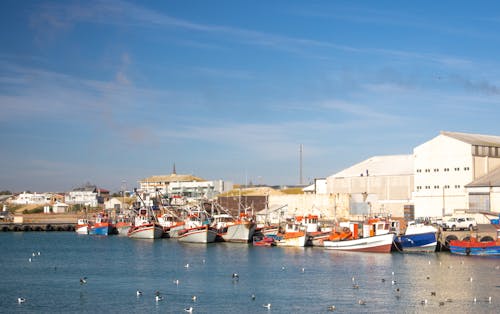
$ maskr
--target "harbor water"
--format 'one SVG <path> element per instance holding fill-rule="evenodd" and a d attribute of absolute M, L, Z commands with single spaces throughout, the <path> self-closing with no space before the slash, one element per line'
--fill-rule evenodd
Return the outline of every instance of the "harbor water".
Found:
<path fill-rule="evenodd" d="M 335 252 L 317 248 L 254 247 L 250 244 L 217 243 L 205 245 L 179 243 L 175 239 L 137 240 L 116 236 L 89 236 L 66 232 L 0 232 L 0 313 L 186 313 L 184 309 L 192 307 L 194 313 L 330 313 L 329 306 L 335 306 L 335 313 L 498 313 L 500 308 L 500 257 L 470 257 L 454 256 L 446 252 L 423 254 L 404 254 L 397 252 L 389 254 Z M 156 290 L 164 298 L 160 301 L 155 300 Z M 27 300 L 23 303 L 18 303 L 19 296 Z M 136 295 L 137 289 L 143 292 L 141 296 Z M 86 283 L 79 282 L 86 276 Z M 270 308 L 262 306 L 271 303 Z"/>

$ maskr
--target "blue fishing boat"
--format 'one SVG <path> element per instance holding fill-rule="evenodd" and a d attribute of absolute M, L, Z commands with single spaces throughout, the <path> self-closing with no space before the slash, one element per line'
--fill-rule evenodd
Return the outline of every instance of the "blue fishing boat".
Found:
<path fill-rule="evenodd" d="M 89 232 L 90 235 L 102 235 L 106 236 L 112 234 L 114 230 L 114 226 L 110 220 L 108 219 L 108 215 L 106 214 L 99 214 L 94 224 L 91 225 Z"/>
<path fill-rule="evenodd" d="M 395 240 L 397 246 L 401 248 L 405 252 L 435 252 L 437 245 L 437 229 L 431 225 L 419 224 L 410 221 L 404 235 L 397 236 Z"/>
<path fill-rule="evenodd" d="M 500 255 L 500 240 L 497 240 L 481 242 L 474 238 L 469 239 L 471 240 L 464 240 L 462 241 L 458 240 L 454 240 L 450 241 L 449 247 L 452 254 L 471 256 L 496 256 Z"/>

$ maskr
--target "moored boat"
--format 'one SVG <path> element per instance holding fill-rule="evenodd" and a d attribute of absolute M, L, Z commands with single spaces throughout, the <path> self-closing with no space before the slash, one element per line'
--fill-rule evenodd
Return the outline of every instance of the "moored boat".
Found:
<path fill-rule="evenodd" d="M 276 246 L 275 237 L 271 236 L 265 236 L 261 235 L 263 236 L 253 236 L 253 240 L 252 242 L 254 246 L 266 246 L 264 247 Z"/>
<path fill-rule="evenodd" d="M 353 233 L 352 237 L 344 240 L 338 240 L 334 241 L 328 240 L 323 242 L 325 249 L 347 251 L 363 252 L 386 253 L 390 253 L 395 238 L 395 234 L 390 232 L 390 225 L 387 221 L 378 219 L 371 219 L 366 223 L 361 225 L 363 230 L 361 234 L 358 234 L 359 225 L 356 223 L 349 223 L 349 230 Z"/>
<path fill-rule="evenodd" d="M 226 214 L 220 214 L 216 215 L 213 215 L 213 222 L 212 226 L 216 229 L 220 237 L 226 242 L 236 242 L 247 243 L 251 241 L 253 236 L 255 232 L 256 224 L 251 221 L 244 219 L 240 216 L 240 219 L 236 219 L 230 215 Z"/>
<path fill-rule="evenodd" d="M 89 234 L 91 224 L 90 226 L 90 224 L 89 220 L 84 218 L 80 218 L 82 219 L 78 219 L 75 229 L 76 233 L 81 234 Z"/>
<path fill-rule="evenodd" d="M 182 242 L 197 243 L 210 243 L 214 242 L 217 235 L 217 231 L 213 228 L 208 225 L 199 226 L 192 228 L 186 229 L 179 231 L 178 241 Z"/>
<path fill-rule="evenodd" d="M 118 235 L 123 236 L 127 236 L 128 232 L 130 229 L 132 225 L 131 219 L 128 217 L 119 217 L 118 221 L 115 223 L 115 227 L 117 231 Z"/>
<path fill-rule="evenodd" d="M 106 236 L 114 233 L 114 226 L 110 220 L 109 219 L 107 214 L 99 214 L 96 218 L 95 222 L 90 226 L 89 234 L 92 235 L 104 235 Z"/>
<path fill-rule="evenodd" d="M 130 228 L 127 234 L 129 238 L 144 239 L 154 239 L 161 238 L 163 234 L 163 227 L 157 223 L 154 215 L 150 214 L 148 209 L 142 208 L 136 216 L 135 215 L 134 224 Z"/>
<path fill-rule="evenodd" d="M 278 233 L 275 240 L 277 246 L 285 246 L 302 247 L 306 246 L 308 238 L 306 232 L 303 227 L 302 227 L 293 220 L 289 220 L 286 224 L 284 233 Z"/>
<path fill-rule="evenodd" d="M 435 252 L 437 245 L 437 229 L 430 225 L 418 224 L 414 222 L 409 222 L 404 235 L 397 236 L 395 239 L 395 244 L 399 246 L 405 252 Z"/>
<path fill-rule="evenodd" d="M 449 248 L 451 253 L 453 254 L 471 256 L 496 256 L 500 255 L 500 241 L 499 239 L 491 241 L 480 242 L 475 238 L 471 236 L 470 240 L 451 240 L 449 244 Z"/>

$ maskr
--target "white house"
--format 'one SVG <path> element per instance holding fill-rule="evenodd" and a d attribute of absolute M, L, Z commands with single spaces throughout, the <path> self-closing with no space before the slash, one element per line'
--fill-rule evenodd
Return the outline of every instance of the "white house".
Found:
<path fill-rule="evenodd" d="M 106 194 L 109 195 L 109 191 L 100 189 L 93 185 L 86 185 L 86 186 L 73 189 L 72 191 L 66 193 L 65 198 L 65 203 L 72 205 L 77 204 L 93 207 L 97 207 L 99 203 L 103 203 L 104 201 L 102 194 Z"/>
<path fill-rule="evenodd" d="M 500 167 L 500 136 L 473 134 L 442 131 L 438 136 L 414 148 L 414 187 L 413 197 L 415 208 L 415 217 L 438 217 L 453 214 L 455 210 L 490 210 L 485 204 L 489 204 L 489 192 L 481 188 L 485 188 L 472 182 L 487 175 Z M 471 184 L 469 194 L 466 188 L 467 184 Z"/>
<path fill-rule="evenodd" d="M 41 205 L 50 203 L 52 199 L 52 194 L 48 193 L 32 193 L 24 192 L 20 194 L 12 201 L 12 203 L 20 205 L 28 205 L 37 204 Z"/>

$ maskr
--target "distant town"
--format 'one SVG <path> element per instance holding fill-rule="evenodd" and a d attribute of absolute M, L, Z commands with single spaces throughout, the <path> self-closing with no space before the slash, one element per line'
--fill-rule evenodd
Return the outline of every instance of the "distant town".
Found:
<path fill-rule="evenodd" d="M 223 180 L 207 180 L 191 174 L 177 174 L 174 165 L 170 174 L 150 176 L 140 180 L 135 190 L 111 192 L 95 183 L 89 183 L 64 193 L 25 191 L 21 193 L 2 192 L 0 198 L 3 209 L 2 217 L 20 214 L 48 214 L 81 213 L 84 209 L 88 211 L 128 209 L 141 198 L 145 205 L 153 206 L 159 194 L 164 198 L 186 203 L 201 199 L 212 200 L 233 212 L 244 209 L 256 212 L 265 210 L 271 214 L 287 216 L 314 214 L 323 219 L 337 220 L 342 219 L 352 219 L 377 215 L 403 218 L 411 220 L 416 218 L 434 220 L 457 213 L 496 216 L 500 213 L 500 136 L 443 131 L 435 137 L 413 149 L 413 154 L 374 156 L 332 175 L 314 179 L 311 185 L 294 187 L 277 187 L 246 185 L 239 185 Z"/>

